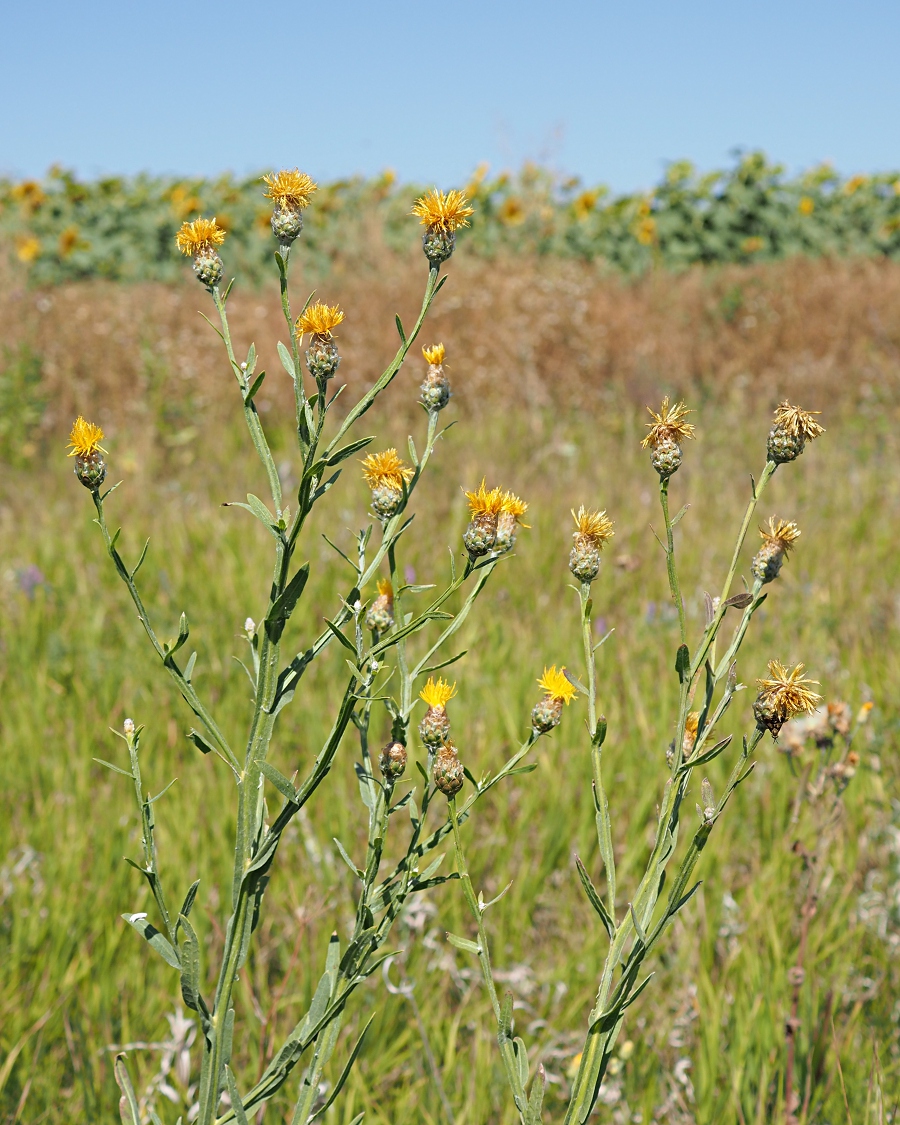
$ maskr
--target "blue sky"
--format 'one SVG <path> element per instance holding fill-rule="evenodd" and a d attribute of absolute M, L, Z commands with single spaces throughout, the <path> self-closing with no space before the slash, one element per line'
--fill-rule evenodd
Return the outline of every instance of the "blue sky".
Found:
<path fill-rule="evenodd" d="M 38 175 L 56 161 L 85 176 L 142 171 L 185 174 L 247 173 L 276 166 L 300 166 L 321 180 L 391 168 L 403 179 L 453 186 L 483 160 L 499 171 L 531 159 L 622 191 L 648 187 L 658 179 L 667 161 L 687 156 L 704 169 L 728 164 L 732 149 L 761 147 L 794 170 L 828 159 L 845 173 L 900 168 L 900 2 L 782 0 L 649 2 L 493 3 L 489 0 L 280 2 L 173 0 L 27 4 L 5 0 L 0 77 L 0 174 Z"/>

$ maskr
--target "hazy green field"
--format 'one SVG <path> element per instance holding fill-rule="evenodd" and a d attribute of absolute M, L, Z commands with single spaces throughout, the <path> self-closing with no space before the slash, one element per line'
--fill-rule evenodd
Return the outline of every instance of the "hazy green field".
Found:
<path fill-rule="evenodd" d="M 60 440 L 27 469 L 4 470 L 0 546 L 0 1119 L 12 1122 L 97 1122 L 114 1120 L 113 1046 L 162 1040 L 180 1000 L 177 976 L 152 955 L 118 915 L 151 908 L 137 873 L 121 861 L 141 846 L 128 784 L 91 760 L 119 760 L 123 745 L 108 731 L 129 716 L 146 725 L 143 777 L 153 792 L 179 778 L 157 807 L 162 871 L 178 892 L 202 879 L 194 920 L 210 952 L 220 945 L 230 871 L 233 790 L 225 770 L 185 741 L 190 717 L 152 653 L 103 548 L 88 494 L 74 479 Z M 461 489 L 486 478 L 514 489 L 532 505 L 513 560 L 503 563 L 463 631 L 453 723 L 461 755 L 474 773 L 497 766 L 525 734 L 544 663 L 579 665 L 577 597 L 569 588 L 570 507 L 606 507 L 617 529 L 594 589 L 595 612 L 614 633 L 598 654 L 601 698 L 611 727 L 605 753 L 624 909 L 647 854 L 676 708 L 677 625 L 652 524 L 658 530 L 657 479 L 639 445 L 645 419 L 626 397 L 612 392 L 585 412 L 524 407 L 474 411 L 461 395 L 443 416 L 462 418 L 443 440 L 413 506 L 417 516 L 399 555 L 419 583 L 447 574 L 447 545 L 459 552 L 466 517 Z M 809 1122 L 887 1121 L 899 1095 L 900 769 L 897 762 L 900 603 L 898 442 L 891 403 L 834 408 L 809 393 L 801 405 L 823 411 L 827 434 L 776 474 L 761 512 L 796 520 L 804 533 L 751 630 L 738 673 L 751 686 L 770 658 L 805 662 L 828 699 L 875 703 L 810 936 L 798 1034 L 799 1089 L 809 1089 Z M 802 889 L 796 839 L 810 843 L 811 821 L 790 822 L 797 780 L 767 737 L 754 776 L 737 792 L 701 861 L 703 886 L 652 965 L 657 976 L 626 1019 L 621 1053 L 595 1115 L 599 1121 L 746 1123 L 784 1119 L 780 1088 Z M 600 878 L 581 703 L 574 702 L 555 733 L 536 747 L 537 771 L 501 786 L 465 827 L 475 885 L 495 893 L 513 878 L 512 890 L 489 914 L 497 973 L 516 994 L 518 1026 L 551 1076 L 544 1120 L 558 1119 L 607 944 L 574 874 L 573 852 Z M 111 479 L 125 482 L 107 504 L 127 559 L 134 562 L 147 535 L 152 543 L 141 581 L 160 633 L 172 636 L 186 607 L 199 655 L 195 679 L 236 741 L 249 714 L 249 687 L 232 655 L 243 656 L 242 622 L 265 612 L 269 545 L 248 513 L 219 506 L 264 486 L 249 443 L 237 425 L 202 429 L 177 443 L 146 441 L 160 417 L 132 414 L 119 421 L 110 448 Z M 276 861 L 264 922 L 237 993 L 238 1014 L 255 1038 L 234 1062 L 239 1075 L 254 1075 L 314 987 L 329 933 L 352 919 L 351 880 L 331 837 L 358 852 L 366 830 L 349 734 L 332 772 Z M 471 932 L 458 884 L 437 889 L 396 937 L 458 1125 L 514 1120 L 484 994 L 472 963 L 445 942 L 444 931 Z M 718 591 L 749 490 L 749 474 L 761 472 L 772 399 L 747 392 L 726 402 L 695 401 L 698 435 L 671 487 L 674 506 L 692 504 L 676 533 L 690 631 L 701 633 L 703 590 Z M 378 1013 L 357 1068 L 326 1120 L 403 1123 L 445 1121 L 410 1004 L 375 979 L 355 997 L 344 1034 L 350 1039 L 373 1010 Z M 367 519 L 368 495 L 353 461 L 306 536 L 310 589 L 286 634 L 299 651 L 336 607 L 347 580 L 322 531 L 345 547 Z M 328 729 L 344 672 L 341 652 L 328 649 L 280 720 L 272 757 L 286 775 L 311 759 Z M 383 447 L 424 431 L 413 409 L 419 366 L 403 371 L 365 427 Z M 130 1050 L 141 1090 L 159 1070 L 160 1051 Z M 750 730 L 750 693 L 739 697 L 724 732 Z M 286 1100 L 271 1104 L 265 1121 L 285 1120 Z M 290 454 L 284 433 L 277 456 L 289 478 Z M 716 787 L 727 768 L 716 761 L 708 774 Z"/>

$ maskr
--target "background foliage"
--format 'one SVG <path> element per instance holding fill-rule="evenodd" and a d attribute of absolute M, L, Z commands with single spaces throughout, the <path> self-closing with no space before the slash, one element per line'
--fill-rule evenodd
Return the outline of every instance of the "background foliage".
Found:
<path fill-rule="evenodd" d="M 613 197 L 604 186 L 588 187 L 576 178 L 564 179 L 530 164 L 514 175 L 489 176 L 486 165 L 478 169 L 466 189 L 477 207 L 471 230 L 463 236 L 467 249 L 490 257 L 502 251 L 598 260 L 627 273 L 641 273 L 656 262 L 679 269 L 693 264 L 768 261 L 798 254 L 817 256 L 900 256 L 900 172 L 844 178 L 827 164 L 790 179 L 760 151 L 742 155 L 729 170 L 700 174 L 687 160 L 671 163 L 662 181 L 651 192 Z M 0 236 L 38 284 L 88 277 L 173 280 L 182 274 L 173 237 L 182 220 L 213 214 L 229 232 L 229 261 L 244 279 L 260 280 L 271 250 L 270 211 L 261 195 L 259 177 L 188 180 L 145 176 L 84 181 L 57 167 L 42 181 L 0 182 Z M 388 171 L 376 180 L 350 179 L 321 185 L 307 219 L 307 230 L 297 248 L 302 259 L 319 266 L 345 256 L 358 242 L 380 237 L 393 249 L 406 249 L 415 243 L 415 226 L 408 221 L 409 207 L 422 186 L 400 185 Z"/>

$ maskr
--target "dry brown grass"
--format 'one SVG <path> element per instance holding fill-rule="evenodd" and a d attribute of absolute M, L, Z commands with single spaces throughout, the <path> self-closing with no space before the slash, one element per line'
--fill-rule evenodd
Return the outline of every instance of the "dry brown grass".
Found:
<path fill-rule="evenodd" d="M 599 409 L 613 395 L 639 403 L 655 399 L 662 390 L 751 407 L 787 395 L 829 406 L 874 398 L 885 405 L 896 403 L 900 386 L 900 264 L 867 260 L 834 262 L 800 259 L 764 266 L 697 270 L 677 275 L 661 271 L 634 282 L 606 275 L 590 265 L 556 260 L 479 260 L 460 255 L 451 263 L 449 284 L 436 303 L 425 342 L 444 340 L 459 404 L 467 413 L 509 399 L 537 407 L 558 403 Z M 51 404 L 44 425 L 54 434 L 63 430 L 77 411 L 91 414 L 112 430 L 149 412 L 164 419 L 163 430 L 215 425 L 231 407 L 233 391 L 216 336 L 196 310 L 212 311 L 207 297 L 186 272 L 185 286 L 78 283 L 43 292 L 26 289 L 15 276 L 0 279 L 0 337 L 7 345 L 27 341 L 42 355 Z M 295 296 L 317 286 L 321 297 L 341 303 L 348 315 L 339 337 L 349 397 L 382 369 L 395 347 L 394 312 L 410 324 L 418 307 L 424 271 L 423 261 L 392 257 L 378 269 L 338 265 L 326 278 L 295 278 Z M 234 290 L 229 305 L 235 341 L 244 348 L 255 338 L 271 380 L 258 400 L 263 410 L 289 407 L 289 386 L 274 351 L 274 341 L 285 333 L 274 285 L 264 292 Z"/>

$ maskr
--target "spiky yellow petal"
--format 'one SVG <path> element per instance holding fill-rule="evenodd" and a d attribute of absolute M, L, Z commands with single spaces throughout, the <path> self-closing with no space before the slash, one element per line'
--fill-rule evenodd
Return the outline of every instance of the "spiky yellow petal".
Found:
<path fill-rule="evenodd" d="M 393 599 L 393 588 L 389 579 L 379 579 L 376 584 L 378 594 Z"/>
<path fill-rule="evenodd" d="M 445 357 L 445 348 L 442 342 L 428 347 L 423 347 L 422 352 L 424 357 L 429 364 L 433 366 L 441 366 Z"/>
<path fill-rule="evenodd" d="M 576 689 L 565 675 L 565 667 L 561 667 L 558 671 L 555 665 L 548 667 L 545 666 L 542 677 L 537 681 L 539 685 L 551 699 L 563 701 L 568 705 L 576 694 Z"/>
<path fill-rule="evenodd" d="M 506 513 L 515 517 L 518 522 L 528 509 L 528 504 L 510 491 L 506 491 L 502 494 L 501 503 L 501 512 Z"/>
<path fill-rule="evenodd" d="M 317 302 L 307 307 L 295 323 L 295 335 L 298 340 L 308 333 L 314 335 L 330 338 L 334 328 L 344 320 L 344 314 L 338 305 L 329 306 L 321 302 Z"/>
<path fill-rule="evenodd" d="M 499 487 L 487 491 L 484 478 L 476 492 L 465 492 L 470 509 L 473 515 L 483 514 L 498 515 L 503 507 L 503 493 Z"/>
<path fill-rule="evenodd" d="M 421 699 L 430 707 L 441 709 L 456 693 L 456 684 L 451 684 L 439 677 L 435 682 L 434 676 L 429 676 L 425 686 L 419 694 Z"/>
<path fill-rule="evenodd" d="M 576 535 L 585 536 L 594 541 L 595 545 L 600 547 L 614 535 L 612 522 L 607 516 L 606 511 L 590 511 L 581 505 L 577 513 L 572 509 L 572 514 L 577 527 Z"/>
<path fill-rule="evenodd" d="M 70 443 L 71 451 L 68 456 L 86 457 L 98 451 L 107 453 L 100 445 L 104 435 L 100 426 L 86 420 L 80 415 L 73 424 L 70 434 Z"/>
<path fill-rule="evenodd" d="M 822 414 L 818 411 L 805 411 L 798 407 L 790 405 L 788 400 L 784 400 L 776 409 L 774 415 L 774 421 L 776 426 L 794 436 L 801 436 L 806 440 L 813 440 L 826 431 L 816 420 L 814 416 Z"/>
<path fill-rule="evenodd" d="M 768 663 L 768 678 L 757 680 L 760 689 L 759 698 L 763 702 L 772 706 L 788 717 L 814 711 L 823 698 L 810 689 L 812 684 L 818 686 L 818 681 L 814 681 L 803 676 L 804 664 L 798 664 L 790 671 L 778 661 L 773 660 Z"/>
<path fill-rule="evenodd" d="M 419 218 L 423 226 L 430 228 L 437 228 L 449 234 L 462 227 L 468 226 L 468 217 L 474 213 L 474 208 L 468 206 L 468 200 L 462 192 L 454 189 L 445 194 L 436 188 L 418 199 L 413 206 L 411 213 Z"/>
<path fill-rule="evenodd" d="M 186 256 L 196 256 L 203 252 L 213 251 L 224 242 L 227 233 L 217 223 L 215 217 L 211 219 L 199 218 L 191 222 L 184 222 L 176 235 L 176 244 L 179 250 Z"/>
<path fill-rule="evenodd" d="M 264 196 L 275 202 L 278 206 L 295 211 L 304 209 L 310 204 L 310 197 L 317 189 L 317 184 L 306 174 L 296 169 L 290 170 L 282 170 L 276 173 L 265 174 L 262 178 L 267 186 Z"/>
<path fill-rule="evenodd" d="M 414 475 L 414 470 L 403 462 L 394 447 L 379 453 L 371 454 L 362 460 L 364 479 L 372 490 L 384 484 L 401 490 L 404 482 L 408 483 Z"/>
<path fill-rule="evenodd" d="M 790 521 L 776 520 L 775 517 L 769 517 L 769 530 L 760 527 L 760 536 L 766 544 L 776 545 L 786 554 L 791 550 L 796 540 L 802 534 L 795 522 Z"/>
<path fill-rule="evenodd" d="M 691 412 L 682 401 L 670 406 L 670 400 L 667 395 L 662 401 L 661 408 L 659 413 L 647 408 L 654 422 L 646 424 L 651 432 L 642 440 L 641 447 L 655 446 L 665 439 L 677 441 L 694 436 L 694 426 L 685 421 L 686 416 Z"/>

